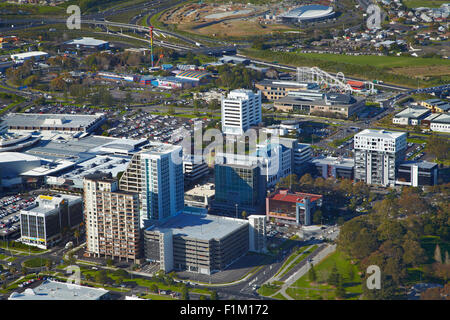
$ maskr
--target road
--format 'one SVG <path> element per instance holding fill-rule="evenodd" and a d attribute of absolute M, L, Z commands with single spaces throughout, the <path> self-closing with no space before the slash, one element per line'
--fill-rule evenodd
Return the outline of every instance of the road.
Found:
<path fill-rule="evenodd" d="M 286 289 L 287 289 L 310 270 L 311 264 L 316 265 L 319 263 L 330 254 L 336 250 L 336 245 L 328 245 L 322 248 L 322 250 L 317 251 L 307 259 L 309 261 L 303 260 L 303 266 L 294 274 L 286 280 L 279 291 L 283 296 L 289 300 L 295 300 L 286 293 Z"/>

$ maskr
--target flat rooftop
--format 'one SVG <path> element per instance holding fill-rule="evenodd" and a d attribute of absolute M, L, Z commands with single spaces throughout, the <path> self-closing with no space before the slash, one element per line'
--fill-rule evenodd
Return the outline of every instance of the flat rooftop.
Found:
<path fill-rule="evenodd" d="M 29 288 L 21 293 L 13 292 L 7 300 L 98 300 L 110 292 L 101 288 L 92 288 L 69 283 L 46 280 L 39 286 L 33 289 Z"/>
<path fill-rule="evenodd" d="M 395 115 L 394 117 L 397 118 L 417 118 L 421 117 L 430 112 L 430 110 L 426 108 L 422 107 L 416 107 L 414 108 L 408 107 Z"/>
<path fill-rule="evenodd" d="M 406 132 L 400 132 L 384 130 L 369 129 L 365 129 L 355 135 L 355 137 L 360 137 L 381 138 L 390 138 L 395 139 L 401 136 L 406 136 Z"/>
<path fill-rule="evenodd" d="M 161 155 L 165 154 L 170 153 L 176 150 L 181 149 L 181 146 L 171 145 L 173 144 L 157 143 L 151 143 L 149 147 L 148 145 L 142 152 L 142 154 L 155 155 Z"/>
<path fill-rule="evenodd" d="M 401 163 L 400 166 L 411 166 L 416 165 L 420 168 L 427 169 L 434 169 L 432 168 L 439 166 L 437 165 L 439 164 L 425 161 L 407 161 Z"/>
<path fill-rule="evenodd" d="M 215 195 L 215 191 L 214 184 L 212 183 L 208 183 L 203 185 L 197 186 L 191 190 L 185 191 L 185 195 L 205 196 L 209 197 Z"/>
<path fill-rule="evenodd" d="M 75 39 L 66 42 L 63 44 L 67 44 L 69 45 L 73 44 L 76 45 L 95 46 L 100 46 L 109 43 L 106 41 L 100 40 L 90 37 L 83 37 Z"/>
<path fill-rule="evenodd" d="M 147 229 L 148 230 L 165 232 L 171 230 L 174 236 L 179 236 L 202 240 L 208 241 L 214 239 L 218 240 L 223 238 L 237 230 L 243 226 L 248 224 L 248 220 L 211 215 L 192 214 L 186 213 L 182 213 L 157 226 L 153 226 Z"/>
<path fill-rule="evenodd" d="M 10 113 L 3 119 L 8 127 L 30 127 L 45 128 L 49 127 L 65 129 L 74 128 L 87 128 L 104 116 L 103 112 L 95 115 L 83 115 L 61 114 L 40 114 Z"/>
<path fill-rule="evenodd" d="M 353 167 L 354 165 L 354 159 L 352 158 L 347 158 L 329 157 L 325 157 L 321 158 L 316 158 L 311 160 L 312 163 L 315 164 L 337 165 L 339 166 L 346 167 Z"/>

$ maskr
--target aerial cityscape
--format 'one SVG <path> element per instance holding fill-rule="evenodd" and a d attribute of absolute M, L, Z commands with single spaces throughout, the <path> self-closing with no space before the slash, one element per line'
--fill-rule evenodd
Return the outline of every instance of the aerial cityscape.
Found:
<path fill-rule="evenodd" d="M 157 0 L 10 0 L 0 2 L 0 300 L 152 300 L 171 300 L 173 304 L 195 301 L 174 309 L 178 315 L 200 315 L 217 319 L 221 315 L 275 315 L 271 305 L 309 300 L 450 300 L 450 3 L 446 0 Z M 201 309 L 206 300 L 226 301 L 230 304 Z"/>

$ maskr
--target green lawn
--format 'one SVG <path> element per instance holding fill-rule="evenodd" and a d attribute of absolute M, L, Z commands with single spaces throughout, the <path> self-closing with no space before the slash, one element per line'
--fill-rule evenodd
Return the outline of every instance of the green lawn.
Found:
<path fill-rule="evenodd" d="M 300 263 L 302 261 L 309 255 L 317 249 L 318 245 L 314 245 L 310 250 L 304 252 L 299 256 L 296 258 L 295 259 L 294 263 L 293 263 L 282 273 L 280 277 L 282 277 L 286 274 L 294 267 Z"/>
<path fill-rule="evenodd" d="M 288 300 L 280 293 L 279 293 L 274 296 L 273 297 L 273 298 L 281 300 Z"/>
<path fill-rule="evenodd" d="M 156 300 L 176 300 L 176 299 L 166 295 L 151 294 L 147 294 L 141 297 L 145 299 Z"/>
<path fill-rule="evenodd" d="M 299 279 L 289 288 L 286 291 L 291 297 L 297 300 L 312 299 L 335 299 L 335 288 L 330 285 L 326 282 L 331 271 L 335 263 L 339 272 L 343 278 L 343 283 L 347 294 L 345 299 L 358 299 L 362 292 L 362 282 L 358 273 L 359 271 L 356 265 L 352 265 L 339 251 L 336 251 L 314 267 L 317 274 L 317 283 L 311 283 L 307 273 Z"/>
<path fill-rule="evenodd" d="M 421 66 L 440 65 L 450 65 L 450 61 L 448 59 L 430 58 L 401 57 L 395 56 L 379 56 L 369 55 L 358 56 L 339 54 L 331 54 L 309 53 L 298 53 L 296 54 L 302 57 L 316 59 L 333 62 L 345 63 L 357 65 L 368 65 L 378 67 L 390 68 L 399 67 Z"/>
<path fill-rule="evenodd" d="M 41 267 L 46 265 L 47 261 L 49 261 L 49 259 L 42 258 L 42 260 L 40 257 L 36 257 L 27 260 L 23 262 L 23 265 L 28 268 L 36 268 Z"/>
<path fill-rule="evenodd" d="M 281 287 L 277 285 L 273 284 L 263 284 L 257 291 L 258 293 L 263 296 L 270 296 L 274 294 L 281 289 Z"/>
<path fill-rule="evenodd" d="M 425 7 L 434 8 L 440 7 L 443 3 L 448 3 L 448 0 L 403 0 L 402 2 L 406 7 L 411 8 Z"/>

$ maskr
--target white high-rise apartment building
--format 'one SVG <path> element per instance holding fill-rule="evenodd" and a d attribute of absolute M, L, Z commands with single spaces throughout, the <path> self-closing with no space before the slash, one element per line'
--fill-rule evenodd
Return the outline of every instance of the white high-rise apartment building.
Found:
<path fill-rule="evenodd" d="M 231 91 L 226 98 L 222 97 L 221 104 L 221 110 L 222 130 L 224 134 L 228 134 L 241 135 L 252 126 L 257 125 L 262 122 L 261 101 L 261 92 L 254 93 L 253 91 L 245 89 L 237 89 Z"/>
<path fill-rule="evenodd" d="M 386 186 L 395 184 L 397 166 L 399 162 L 404 160 L 405 152 L 407 145 L 406 139 L 407 134 L 403 132 L 398 132 L 382 130 L 366 129 L 355 135 L 354 140 L 355 176 L 355 181 L 363 181 L 369 184 L 373 184 Z"/>
<path fill-rule="evenodd" d="M 147 222 L 165 220 L 170 217 L 182 212 L 184 207 L 184 181 L 183 170 L 182 147 L 173 145 L 160 143 L 161 144 L 154 144 L 148 149 L 140 153 L 143 187 L 141 193 L 142 208 L 141 209 L 141 226 L 146 226 Z"/>

